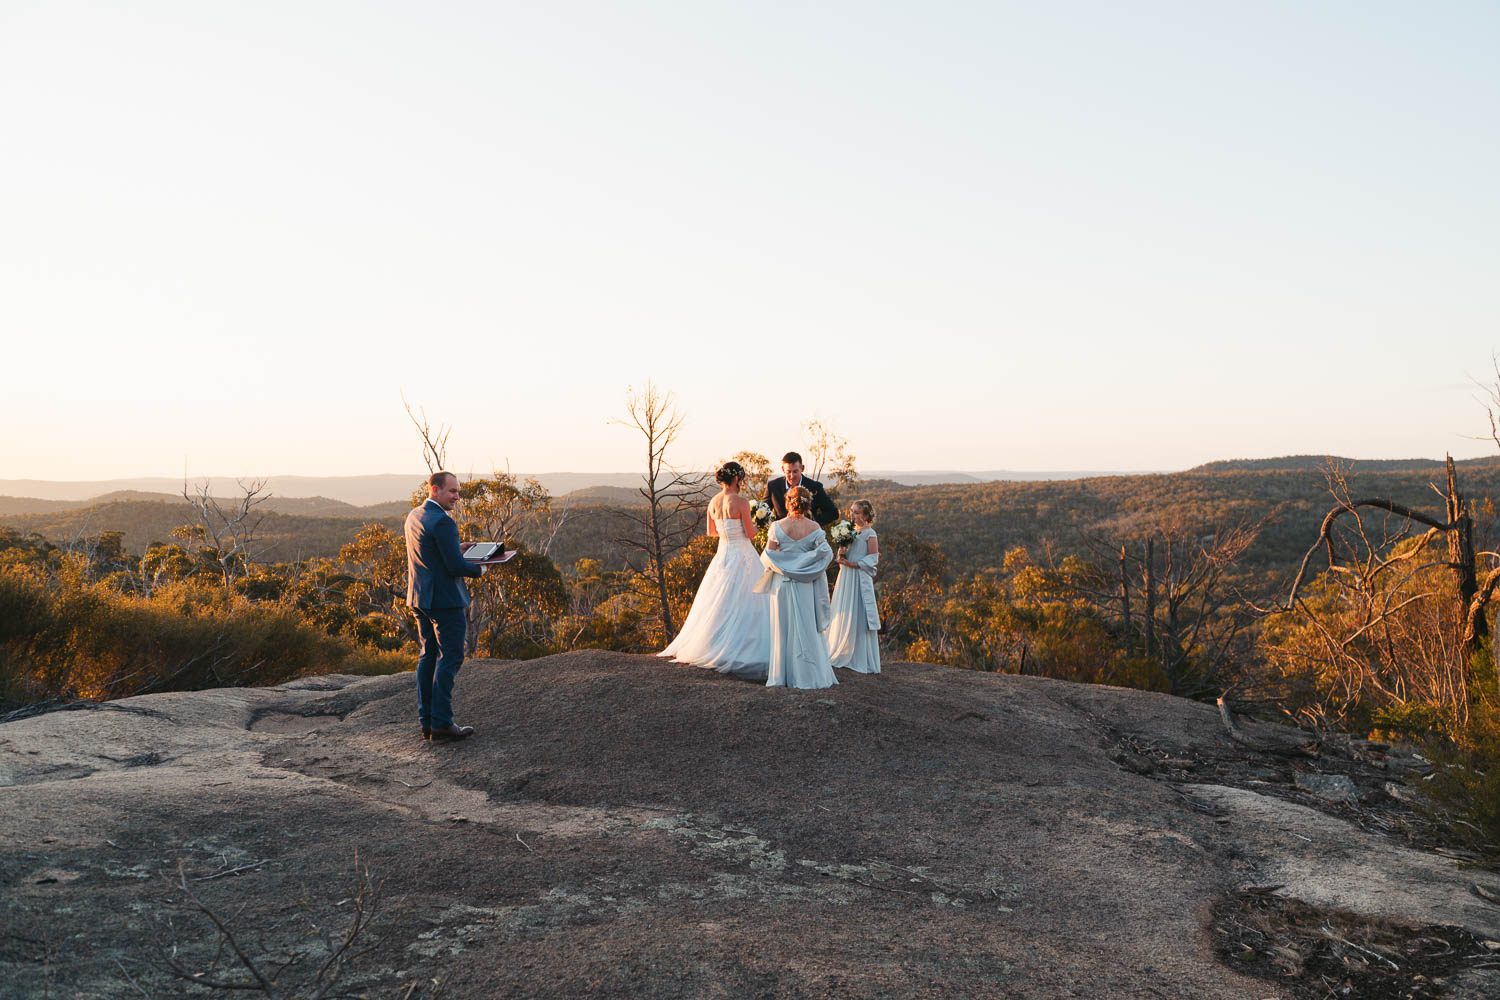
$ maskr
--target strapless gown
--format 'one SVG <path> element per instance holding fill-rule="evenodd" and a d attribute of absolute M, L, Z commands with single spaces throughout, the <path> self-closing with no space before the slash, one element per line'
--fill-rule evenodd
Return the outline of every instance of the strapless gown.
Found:
<path fill-rule="evenodd" d="M 767 677 L 771 646 L 770 597 L 753 591 L 763 572 L 758 553 L 738 519 L 716 519 L 720 542 L 698 588 L 690 611 L 676 639 L 657 655 L 746 679 L 763 680 Z"/>

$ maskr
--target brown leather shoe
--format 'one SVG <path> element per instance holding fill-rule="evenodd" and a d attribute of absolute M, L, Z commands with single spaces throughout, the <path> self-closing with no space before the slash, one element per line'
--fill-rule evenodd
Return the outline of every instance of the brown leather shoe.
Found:
<path fill-rule="evenodd" d="M 430 738 L 434 741 L 451 742 L 465 739 L 473 735 L 474 731 L 473 727 L 451 724 L 446 727 L 431 729 Z"/>
<path fill-rule="evenodd" d="M 431 728 L 424 724 L 421 729 L 423 739 L 431 739 Z"/>

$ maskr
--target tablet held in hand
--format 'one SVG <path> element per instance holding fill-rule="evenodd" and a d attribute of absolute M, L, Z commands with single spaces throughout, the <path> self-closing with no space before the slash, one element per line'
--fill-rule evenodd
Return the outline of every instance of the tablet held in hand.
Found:
<path fill-rule="evenodd" d="M 502 543 L 490 542 L 472 542 L 464 544 L 463 553 L 466 561 L 479 565 L 498 565 L 508 561 L 517 554 L 517 550 L 504 550 Z"/>

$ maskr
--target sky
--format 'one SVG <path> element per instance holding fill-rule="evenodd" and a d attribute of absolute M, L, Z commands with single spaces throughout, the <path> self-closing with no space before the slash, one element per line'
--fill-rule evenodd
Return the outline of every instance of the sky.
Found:
<path fill-rule="evenodd" d="M 1494 454 L 1477 380 L 1493 385 L 1500 340 L 1500 6 L 1491 2 L 946 2 L 425 2 L 0 2 L 0 478 L 93 479 L 151 475 L 350 475 L 424 468 L 403 399 L 452 429 L 448 464 L 460 471 L 629 471 L 644 463 L 640 435 L 611 422 L 648 379 L 674 395 L 686 421 L 669 458 L 700 469 L 745 448 L 774 456 L 803 444 L 802 423 L 818 418 L 845 436 L 862 469 L 1169 470 L 1223 458 L 1330 452 L 1364 458 Z"/>

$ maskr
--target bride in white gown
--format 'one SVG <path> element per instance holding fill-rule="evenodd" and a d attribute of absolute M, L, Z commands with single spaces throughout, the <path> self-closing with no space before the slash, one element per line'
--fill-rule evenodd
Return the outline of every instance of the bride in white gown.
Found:
<path fill-rule="evenodd" d="M 767 677 L 771 643 L 770 598 L 754 591 L 763 570 L 752 540 L 755 533 L 750 503 L 739 494 L 747 475 L 739 463 L 729 461 L 715 473 L 721 489 L 708 506 L 708 533 L 720 539 L 718 548 L 703 577 L 688 616 L 676 638 L 659 655 L 746 679 L 761 680 Z"/>
<path fill-rule="evenodd" d="M 830 602 L 826 570 L 834 555 L 820 525 L 806 516 L 812 507 L 812 494 L 805 486 L 791 487 L 786 493 L 787 517 L 772 524 L 761 560 L 767 571 L 756 589 L 772 594 L 770 617 L 771 648 L 767 685 L 800 688 L 825 688 L 838 684 L 830 663 L 828 648 L 822 633 L 829 627 Z"/>

